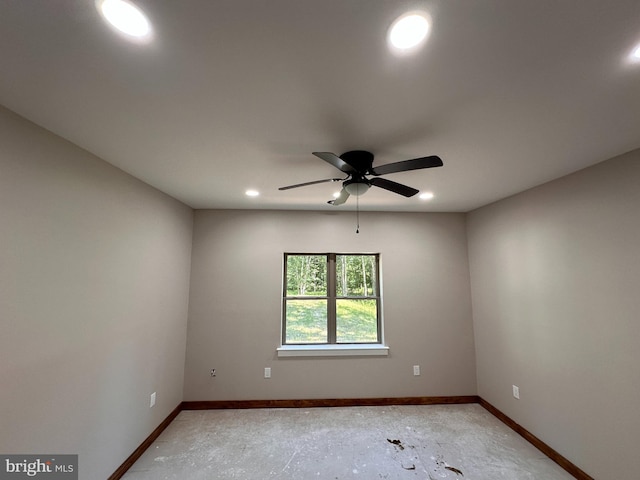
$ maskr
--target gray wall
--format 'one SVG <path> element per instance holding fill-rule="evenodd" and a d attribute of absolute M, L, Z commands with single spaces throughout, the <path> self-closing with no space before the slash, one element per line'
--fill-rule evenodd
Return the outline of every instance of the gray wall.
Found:
<path fill-rule="evenodd" d="M 640 430 L 640 349 L 638 345 L 640 337 L 640 151 L 635 151 L 475 211 L 468 216 L 468 234 L 479 394 L 597 479 L 609 480 L 634 477 L 640 469 L 637 441 Z M 521 400 L 512 398 L 512 383 L 520 387 Z"/>
<path fill-rule="evenodd" d="M 65 141 L 0 107 L 0 453 L 79 453 L 81 479 L 106 479 L 182 400 L 192 225 L 193 218 L 191 209 Z M 157 405 L 149 409 L 149 395 L 157 391 Z"/>
<path fill-rule="evenodd" d="M 219 400 L 387 397 L 445 395 L 472 395 L 476 393 L 475 366 L 464 214 L 360 213 L 360 234 L 355 233 L 355 212 L 202 211 L 196 211 L 195 218 L 184 400 Z M 382 268 L 386 340 L 391 350 L 388 358 L 276 358 L 276 352 L 280 339 L 283 254 L 287 252 L 380 252 Z M 422 376 L 413 377 L 412 365 L 421 365 Z M 272 367 L 272 379 L 264 379 L 264 367 Z M 213 379 L 208 375 L 211 368 L 217 368 L 217 377 Z"/>

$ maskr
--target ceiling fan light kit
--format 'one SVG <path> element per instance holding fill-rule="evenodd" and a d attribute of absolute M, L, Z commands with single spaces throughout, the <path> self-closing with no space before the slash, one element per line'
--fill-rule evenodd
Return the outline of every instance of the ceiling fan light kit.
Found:
<path fill-rule="evenodd" d="M 360 182 L 350 181 L 352 182 L 344 181 L 344 189 L 351 195 L 355 196 L 359 196 L 367 192 L 370 187 L 370 184 L 363 182 L 365 181 Z"/>

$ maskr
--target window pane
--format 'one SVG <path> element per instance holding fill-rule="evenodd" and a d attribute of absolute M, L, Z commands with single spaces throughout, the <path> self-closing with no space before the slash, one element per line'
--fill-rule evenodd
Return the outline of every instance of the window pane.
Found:
<path fill-rule="evenodd" d="M 336 296 L 376 296 L 376 255 L 336 255 Z"/>
<path fill-rule="evenodd" d="M 287 296 L 327 296 L 327 259 L 325 255 L 287 255 Z"/>
<path fill-rule="evenodd" d="M 327 343 L 328 339 L 327 332 L 327 300 L 319 299 L 312 299 L 296 300 L 290 299 L 286 301 L 286 344 L 315 343 Z"/>
<path fill-rule="evenodd" d="M 380 340 L 378 338 L 377 317 L 377 304 L 376 300 L 372 299 L 353 300 L 349 299 L 338 299 L 336 302 L 337 315 L 336 322 L 337 343 L 376 343 Z"/>

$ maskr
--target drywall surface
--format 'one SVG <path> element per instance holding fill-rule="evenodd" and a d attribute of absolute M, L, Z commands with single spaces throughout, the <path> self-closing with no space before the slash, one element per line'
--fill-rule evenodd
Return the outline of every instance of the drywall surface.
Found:
<path fill-rule="evenodd" d="M 182 400 L 193 210 L 81 149 L 0 107 L 0 404 L 0 453 L 79 454 L 80 479 L 105 480 Z M 157 406 L 149 409 L 150 393 L 157 392 Z"/>
<path fill-rule="evenodd" d="M 464 214 L 360 213 L 360 234 L 355 234 L 356 216 L 354 212 L 301 212 L 197 210 L 195 216 L 184 400 L 300 399 L 462 395 L 476 394 L 476 385 L 465 224 Z M 280 344 L 283 262 L 283 252 L 308 253 L 381 253 L 385 340 L 390 349 L 389 357 L 277 358 L 276 349 Z M 421 376 L 413 376 L 413 365 L 421 365 Z M 264 379 L 264 367 L 272 368 L 272 378 Z M 211 379 L 209 371 L 216 368 L 217 376 Z"/>
<path fill-rule="evenodd" d="M 640 470 L 640 458 L 637 454 L 637 439 L 640 432 L 640 350 L 638 346 L 640 329 L 640 151 L 634 151 L 478 210 L 468 216 L 468 234 L 479 394 L 595 478 L 602 480 L 628 478 Z M 520 388 L 520 401 L 512 396 L 512 384 Z"/>

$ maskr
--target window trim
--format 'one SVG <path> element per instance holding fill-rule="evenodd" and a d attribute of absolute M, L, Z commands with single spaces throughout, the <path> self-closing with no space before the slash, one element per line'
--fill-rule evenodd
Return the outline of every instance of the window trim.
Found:
<path fill-rule="evenodd" d="M 382 291 L 380 253 L 348 252 L 315 252 L 311 253 L 295 252 L 283 252 L 283 270 L 281 316 L 281 333 L 280 348 L 278 348 L 278 356 L 309 356 L 344 355 L 388 355 L 388 348 L 384 344 L 384 336 L 382 306 Z M 286 301 L 297 299 L 327 299 L 327 343 L 286 343 Z M 342 299 L 355 300 L 360 299 L 376 300 L 377 342 L 359 342 L 337 343 L 337 314 L 336 301 Z M 327 296 L 307 296 L 303 297 L 287 296 L 287 257 L 296 255 L 327 256 Z M 374 256 L 376 265 L 375 272 L 376 295 L 362 296 L 337 296 L 337 271 L 336 260 L 339 255 L 364 256 Z M 351 349 L 356 353 L 350 353 Z"/>
<path fill-rule="evenodd" d="M 277 349 L 277 357 L 314 357 L 337 356 L 389 356 L 389 347 L 381 343 L 369 344 L 360 343 L 358 344 L 291 344 L 283 345 Z"/>

